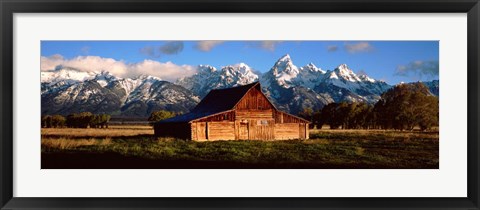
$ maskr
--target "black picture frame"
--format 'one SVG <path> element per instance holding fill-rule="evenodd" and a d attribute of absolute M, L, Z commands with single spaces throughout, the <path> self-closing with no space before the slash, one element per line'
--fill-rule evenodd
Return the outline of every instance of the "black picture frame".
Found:
<path fill-rule="evenodd" d="M 382 1 L 374 0 L 340 0 L 336 1 L 326 0 L 266 0 L 246 1 L 234 0 L 230 1 L 212 0 L 89 0 L 82 1 L 78 0 L 69 1 L 65 0 L 0 0 L 1 15 L 0 98 L 1 139 L 0 150 L 1 159 L 0 172 L 0 203 L 1 209 L 65 209 L 69 208 L 88 209 L 276 209 L 398 209 L 479 209 L 479 127 L 478 123 L 479 115 L 479 50 L 479 20 L 480 6 L 478 0 L 386 0 Z M 204 12 L 223 13 L 255 13 L 259 12 L 274 13 L 282 12 L 295 13 L 352 13 L 467 13 L 468 23 L 468 166 L 468 196 L 464 198 L 280 198 L 35 198 L 13 197 L 13 128 L 12 124 L 14 107 L 13 100 L 13 17 L 14 13 L 126 13 L 124 12 L 145 13 L 200 13 Z"/>

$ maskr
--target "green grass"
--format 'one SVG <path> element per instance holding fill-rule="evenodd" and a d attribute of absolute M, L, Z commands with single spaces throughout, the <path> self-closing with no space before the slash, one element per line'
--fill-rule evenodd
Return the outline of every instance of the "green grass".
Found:
<path fill-rule="evenodd" d="M 439 151 L 438 133 L 403 132 L 389 131 L 313 131 L 309 140 L 271 141 L 227 141 L 197 142 L 166 138 L 156 138 L 148 135 L 136 136 L 127 136 L 112 137 L 107 140 L 92 138 L 87 139 L 62 137 L 56 138 L 51 136 L 42 139 L 42 154 L 67 153 L 104 154 L 119 154 L 125 157 L 133 157 L 148 160 L 155 160 L 180 162 L 184 161 L 209 162 L 222 162 L 226 164 L 226 168 L 230 168 L 227 164 L 252 166 L 259 165 L 268 168 L 438 168 Z"/>

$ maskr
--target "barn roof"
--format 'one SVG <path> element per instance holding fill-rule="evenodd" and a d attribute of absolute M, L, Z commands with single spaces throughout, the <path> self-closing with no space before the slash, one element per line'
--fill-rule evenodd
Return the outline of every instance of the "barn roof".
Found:
<path fill-rule="evenodd" d="M 235 106 L 250 89 L 258 85 L 259 87 L 259 82 L 255 82 L 247 85 L 230 88 L 220 89 L 215 89 L 210 91 L 204 98 L 191 112 L 221 112 L 233 109 Z"/>
<path fill-rule="evenodd" d="M 260 82 L 255 82 L 250 84 L 236 87 L 221 89 L 215 89 L 210 91 L 202 100 L 191 112 L 171 118 L 157 122 L 160 123 L 175 123 L 190 122 L 190 121 L 221 113 L 230 111 L 234 109 L 237 104 L 247 93 L 247 92 L 253 88 L 257 88 L 261 91 Z M 305 121 L 308 121 L 301 118 L 294 116 Z M 272 106 L 276 109 L 273 103 Z"/>
<path fill-rule="evenodd" d="M 174 123 L 189 122 L 193 120 L 205 117 L 216 114 L 218 114 L 218 112 L 193 112 L 193 111 L 186 114 L 181 115 L 171 118 L 160 121 L 157 123 Z"/>
<path fill-rule="evenodd" d="M 255 82 L 250 84 L 236 87 L 221 89 L 217 89 L 211 90 L 193 110 L 187 114 L 181 115 L 161 121 L 159 121 L 160 123 L 181 122 L 189 122 L 193 120 L 216 114 L 227 111 L 232 110 L 235 106 L 250 89 L 260 84 L 259 82 Z"/>

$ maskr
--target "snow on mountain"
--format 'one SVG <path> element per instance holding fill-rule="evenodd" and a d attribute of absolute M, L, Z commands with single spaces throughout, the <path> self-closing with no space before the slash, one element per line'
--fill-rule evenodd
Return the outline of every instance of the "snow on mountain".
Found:
<path fill-rule="evenodd" d="M 99 74 L 95 75 L 94 80 L 98 83 L 103 87 L 105 87 L 109 83 L 118 79 L 119 78 L 117 78 L 108 72 L 107 71 L 103 71 Z"/>
<path fill-rule="evenodd" d="M 300 68 L 299 73 L 295 79 L 293 80 L 295 85 L 297 86 L 301 86 L 306 87 L 310 89 L 313 89 L 318 82 L 324 78 L 326 71 L 323 70 L 317 67 L 312 63 L 309 63 L 309 64 L 305 66 Z"/>
<path fill-rule="evenodd" d="M 360 75 L 359 77 L 362 82 L 368 82 L 373 83 L 377 81 L 371 78 L 366 75 Z"/>
<path fill-rule="evenodd" d="M 46 71 L 42 71 L 41 74 L 41 82 L 43 83 L 47 83 L 50 85 L 54 85 L 59 82 L 61 82 L 67 84 L 71 84 L 93 78 L 97 75 L 93 72 L 87 72 L 81 71 L 77 69 L 67 67 L 59 66 L 54 70 Z"/>
<path fill-rule="evenodd" d="M 121 109 L 123 115 L 140 116 L 147 116 L 152 112 L 158 110 L 166 110 L 185 113 L 189 111 L 200 102 L 200 98 L 195 95 L 190 91 L 182 87 L 166 81 L 161 81 L 151 78 L 147 78 L 130 94 Z"/>
<path fill-rule="evenodd" d="M 342 64 L 333 70 L 326 71 L 318 67 L 314 64 L 310 63 L 302 67 L 298 67 L 294 64 L 290 55 L 286 54 L 278 59 L 268 71 L 262 74 L 255 73 L 247 64 L 242 63 L 223 67 L 219 70 L 214 67 L 206 65 L 202 65 L 198 67 L 198 71 L 195 75 L 179 79 L 176 84 L 183 86 L 202 98 L 212 89 L 225 88 L 248 84 L 258 80 L 261 82 L 265 94 L 275 103 L 277 107 L 295 114 L 304 108 L 320 108 L 324 105 L 332 102 L 345 101 L 359 101 L 370 103 L 374 103 L 379 99 L 379 95 L 391 87 L 389 85 L 380 81 L 375 80 L 365 75 L 356 75 L 346 64 Z"/>
<path fill-rule="evenodd" d="M 324 70 L 311 63 L 301 67 L 296 66 L 288 54 L 278 59 L 268 71 L 260 74 L 244 63 L 224 66 L 219 69 L 208 65 L 198 65 L 196 74 L 179 79 L 174 83 L 167 82 L 155 77 L 144 75 L 133 78 L 121 78 L 104 71 L 99 73 L 81 71 L 66 67 L 60 67 L 51 71 L 42 71 L 41 76 L 42 88 L 42 114 L 66 114 L 83 111 L 89 111 L 97 113 L 110 113 L 129 116 L 148 116 L 152 111 L 163 109 L 180 112 L 187 112 L 191 109 L 212 89 L 226 88 L 249 84 L 256 81 L 260 81 L 265 93 L 278 108 L 291 113 L 296 114 L 306 108 L 321 109 L 324 105 L 334 102 L 359 102 L 374 103 L 379 100 L 381 94 L 392 87 L 386 83 L 372 78 L 364 74 L 358 75 L 344 63 L 332 70 Z M 433 94 L 438 95 L 438 81 L 425 82 Z"/>
<path fill-rule="evenodd" d="M 262 76 L 261 81 L 265 91 L 274 102 L 280 107 L 287 107 L 283 110 L 293 113 L 297 113 L 305 108 L 316 108 L 332 102 L 338 102 L 342 101 L 374 103 L 380 98 L 380 94 L 389 89 L 391 86 L 383 82 L 374 80 L 366 75 L 356 75 L 346 64 L 342 64 L 333 70 L 325 71 L 317 67 L 312 63 L 308 64 L 304 67 L 298 68 L 294 65 L 289 55 L 285 55 L 277 61 L 271 69 Z M 288 98 L 287 90 L 294 88 L 290 91 L 296 92 L 294 96 Z M 299 89 L 300 87 L 308 89 Z M 301 90 L 301 93 L 297 92 Z"/>
<path fill-rule="evenodd" d="M 333 71 L 338 74 L 337 75 L 345 80 L 349 81 L 350 82 L 359 82 L 362 80 L 346 65 L 348 64 L 342 64 L 340 65 Z"/>
<path fill-rule="evenodd" d="M 317 67 L 312 62 L 303 67 L 298 68 L 293 62 L 290 56 L 288 54 L 281 57 L 271 68 L 271 69 L 263 74 L 260 79 L 262 85 L 265 93 L 273 102 L 280 109 L 296 114 L 305 108 L 312 108 L 316 110 L 333 101 L 329 99 L 327 95 L 316 93 L 313 89 L 324 77 L 325 71 Z"/>
<path fill-rule="evenodd" d="M 221 73 L 220 75 L 222 79 L 226 80 L 226 84 L 228 84 L 228 86 L 235 86 L 249 84 L 258 80 L 259 76 L 253 72 L 253 70 L 247 64 L 243 63 L 238 64 L 226 66 L 221 69 Z"/>
<path fill-rule="evenodd" d="M 164 81 L 159 78 L 145 75 L 139 76 L 135 78 L 119 78 L 105 71 L 99 73 L 91 72 L 83 72 L 73 69 L 62 68 L 52 71 L 42 72 L 42 95 L 42 114 L 67 114 L 87 111 L 95 113 L 102 113 L 119 114 L 125 116 L 148 116 L 153 111 L 164 109 L 177 112 L 187 112 L 201 100 L 190 91 L 180 86 Z"/>
<path fill-rule="evenodd" d="M 210 90 L 215 89 L 232 87 L 249 84 L 258 80 L 259 76 L 253 72 L 252 68 L 247 65 L 243 63 L 233 65 L 225 66 L 218 70 L 214 67 L 206 65 L 202 65 L 198 66 L 198 72 L 192 76 L 179 79 L 175 84 L 180 85 L 190 90 L 197 95 L 203 98 Z"/>
<path fill-rule="evenodd" d="M 152 85 L 156 84 L 157 82 L 162 80 L 152 76 L 142 75 L 138 77 L 137 77 L 133 80 L 131 80 L 133 84 L 128 84 L 132 86 L 133 86 L 134 89 L 127 93 L 128 96 L 125 102 L 125 103 L 129 103 L 133 101 L 147 101 L 151 99 L 156 93 L 152 92 Z"/>
<path fill-rule="evenodd" d="M 336 68 L 332 71 L 327 71 L 326 76 L 323 81 L 325 83 L 332 84 L 338 87 L 344 88 L 353 91 L 360 88 L 361 84 L 360 85 L 361 79 L 345 64 L 341 64 Z"/>
<path fill-rule="evenodd" d="M 362 75 L 358 76 L 345 64 L 341 64 L 336 68 L 332 71 L 327 71 L 322 83 L 328 84 L 345 89 L 361 96 L 375 95 L 379 95 L 389 89 L 391 86 L 381 81 L 377 81 L 371 78 L 366 75 Z M 375 98 L 373 102 L 377 99 Z"/>
<path fill-rule="evenodd" d="M 275 83 L 280 86 L 287 88 L 291 87 L 293 85 L 293 81 L 292 80 L 297 77 L 297 76 L 300 72 L 297 66 L 294 65 L 289 55 L 287 54 L 283 56 L 282 56 L 266 74 L 264 74 L 265 82 L 264 82 L 266 87 L 268 87 L 273 83 Z"/>

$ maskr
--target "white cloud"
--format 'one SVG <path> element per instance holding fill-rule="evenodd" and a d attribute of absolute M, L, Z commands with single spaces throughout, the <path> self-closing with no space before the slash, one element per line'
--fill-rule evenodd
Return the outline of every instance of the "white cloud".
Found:
<path fill-rule="evenodd" d="M 61 65 L 64 59 L 64 57 L 63 56 L 59 54 L 57 54 L 47 57 L 42 56 L 41 59 L 41 69 L 42 71 L 47 70 L 51 70 L 55 69 L 56 66 Z"/>
<path fill-rule="evenodd" d="M 159 77 L 164 80 L 171 81 L 175 81 L 181 77 L 190 76 L 196 73 L 197 69 L 196 67 L 188 65 L 177 65 L 171 62 L 162 63 L 157 61 L 149 60 L 144 60 L 143 62 L 135 63 L 128 65 L 128 71 L 125 77 L 134 77 L 140 75 L 149 75 Z"/>
<path fill-rule="evenodd" d="M 148 75 L 155 76 L 168 81 L 174 81 L 179 78 L 186 76 L 190 76 L 196 73 L 197 68 L 189 65 L 177 65 L 171 62 L 162 63 L 154 60 L 146 60 L 136 63 L 127 63 L 110 58 L 105 58 L 97 56 L 80 56 L 70 59 L 66 59 L 60 55 L 55 55 L 47 57 L 41 56 L 41 71 L 55 70 L 57 66 L 71 67 L 83 71 L 99 72 L 103 71 L 107 71 L 116 76 L 124 78 L 135 77 L 141 75 Z"/>
<path fill-rule="evenodd" d="M 260 48 L 271 51 L 274 51 L 277 45 L 281 43 L 283 41 L 261 41 L 260 46 Z"/>
<path fill-rule="evenodd" d="M 345 43 L 345 50 L 349 53 L 355 53 L 366 52 L 370 52 L 374 50 L 374 47 L 367 42 L 360 42 L 356 43 Z"/>
<path fill-rule="evenodd" d="M 212 40 L 210 41 L 198 41 L 195 46 L 195 48 L 201 51 L 207 52 L 212 50 L 212 49 L 218 45 L 219 45 L 225 42 L 226 41 L 216 41 Z"/>

